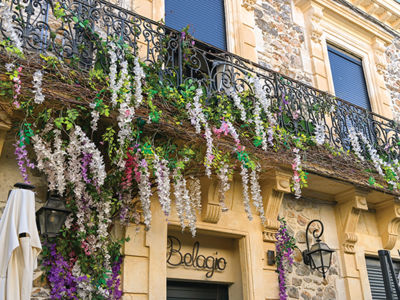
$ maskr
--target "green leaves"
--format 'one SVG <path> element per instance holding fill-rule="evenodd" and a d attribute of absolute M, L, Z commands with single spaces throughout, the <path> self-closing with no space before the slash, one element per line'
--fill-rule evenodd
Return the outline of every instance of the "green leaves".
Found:
<path fill-rule="evenodd" d="M 55 126 L 60 129 L 63 129 L 64 124 L 67 131 L 73 128 L 75 123 L 75 121 L 79 115 L 79 112 L 75 109 L 70 109 L 68 110 L 67 111 L 67 116 L 63 117 L 61 116 L 55 119 L 54 122 Z"/>

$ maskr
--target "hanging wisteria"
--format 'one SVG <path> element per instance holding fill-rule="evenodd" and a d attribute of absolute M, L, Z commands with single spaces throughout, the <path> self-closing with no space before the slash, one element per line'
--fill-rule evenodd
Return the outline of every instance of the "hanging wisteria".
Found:
<path fill-rule="evenodd" d="M 214 180 L 213 173 L 218 181 L 220 210 L 227 212 L 233 197 L 225 201 L 236 173 L 240 173 L 243 206 L 249 220 L 256 219 L 265 224 L 262 188 L 259 179 L 265 171 L 261 166 L 266 155 L 281 148 L 288 149 L 286 168 L 293 167 L 292 190 L 297 198 L 301 197 L 301 189 L 306 183 L 306 174 L 303 170 L 301 153 L 316 144 L 322 148 L 328 145 L 327 128 L 323 120 L 302 120 L 305 127 L 314 128 L 314 132 L 306 136 L 300 132 L 296 137 L 278 124 L 278 118 L 296 121 L 302 117 L 299 108 L 287 113 L 281 107 L 289 104 L 290 97 L 283 93 L 282 103 L 271 96 L 263 75 L 252 72 L 242 77 L 246 83 L 215 94 L 210 91 L 206 81 L 183 80 L 178 87 L 169 85 L 164 64 L 149 65 L 139 58 L 140 52 L 117 37 L 109 36 L 102 30 L 94 42 L 98 48 L 96 60 L 106 63 L 96 65 L 90 76 L 68 79 L 58 70 L 68 66 L 57 69 L 47 65 L 45 56 L 32 75 L 22 74 L 25 66 L 10 56 L 5 68 L 10 82 L 11 102 L 25 112 L 25 118 L 21 125 L 15 151 L 19 168 L 25 181 L 29 181 L 27 168 L 37 167 L 46 177 L 49 189 L 64 197 L 72 212 L 68 217 L 63 232 L 67 244 L 60 238 L 57 245 L 49 245 L 46 265 L 54 297 L 83 298 L 95 294 L 100 299 L 121 299 L 118 276 L 121 263 L 120 249 L 123 241 L 114 240 L 110 233 L 115 219 L 125 225 L 134 223 L 151 230 L 152 213 L 157 205 L 151 205 L 158 200 L 166 219 L 177 218 L 183 231 L 187 226 L 193 237 L 196 233 L 196 223 L 201 211 L 202 199 L 200 177 L 205 175 Z M 377 172 L 392 188 L 397 188 L 400 168 L 399 162 L 390 163 L 376 150 L 370 139 L 353 128 L 348 128 L 351 149 L 361 161 L 371 161 Z M 55 105 L 55 98 L 48 90 L 46 82 L 55 78 L 64 84 L 73 82 L 75 86 L 88 88 L 91 92 L 80 96 L 62 107 Z M 0 12 L 6 33 L 18 52 L 22 52 L 23 44 L 13 27 L 9 8 L 0 3 Z M 73 288 L 66 290 L 61 287 L 69 279 Z M 30 147 L 34 150 L 35 160 L 28 159 Z M 25 88 L 22 81 L 26 77 L 31 88 Z M 189 47 L 184 54 L 184 60 L 191 56 Z M 97 267 L 92 269 L 87 268 L 89 263 Z M 56 270 L 61 263 L 62 270 Z"/>

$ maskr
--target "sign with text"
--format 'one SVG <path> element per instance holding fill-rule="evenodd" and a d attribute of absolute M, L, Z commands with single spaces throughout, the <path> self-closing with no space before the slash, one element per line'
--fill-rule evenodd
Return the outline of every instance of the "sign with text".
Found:
<path fill-rule="evenodd" d="M 199 254 L 200 250 L 200 244 L 197 240 L 193 245 L 192 252 L 182 253 L 182 245 L 179 239 L 173 236 L 168 236 L 167 257 L 167 264 L 175 267 L 180 266 L 191 267 L 207 271 L 206 276 L 207 278 L 211 278 L 215 271 L 221 271 L 225 270 L 227 263 L 226 259 L 222 257 L 219 258 L 215 256 L 207 256 Z"/>

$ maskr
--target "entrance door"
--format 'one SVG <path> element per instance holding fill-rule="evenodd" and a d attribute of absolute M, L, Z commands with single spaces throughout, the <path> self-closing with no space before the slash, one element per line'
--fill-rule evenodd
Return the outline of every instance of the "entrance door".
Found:
<path fill-rule="evenodd" d="M 228 300 L 228 286 L 226 285 L 215 284 L 201 283 L 188 282 L 178 281 L 167 281 L 167 300 Z"/>

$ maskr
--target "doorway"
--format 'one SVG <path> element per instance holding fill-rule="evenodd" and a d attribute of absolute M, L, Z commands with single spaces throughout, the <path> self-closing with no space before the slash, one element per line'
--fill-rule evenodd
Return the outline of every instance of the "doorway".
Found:
<path fill-rule="evenodd" d="M 172 281 L 168 280 L 167 285 L 167 300 L 224 300 L 229 300 L 228 293 L 228 285 L 218 284 L 202 283 L 182 281 Z"/>

